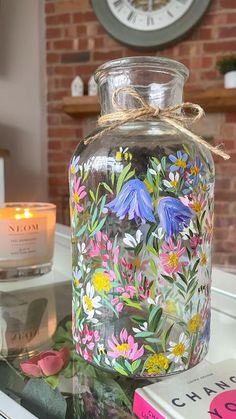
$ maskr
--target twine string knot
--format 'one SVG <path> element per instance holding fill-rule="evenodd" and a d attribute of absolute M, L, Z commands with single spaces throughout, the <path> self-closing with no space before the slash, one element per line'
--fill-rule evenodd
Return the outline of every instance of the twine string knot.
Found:
<path fill-rule="evenodd" d="M 189 102 L 185 102 L 164 108 L 156 107 L 150 105 L 134 88 L 128 87 L 120 87 L 113 92 L 112 99 L 112 104 L 115 112 L 99 116 L 98 125 L 102 129 L 94 135 L 85 138 L 84 142 L 86 145 L 91 143 L 103 135 L 126 123 L 131 121 L 152 119 L 165 122 L 174 127 L 185 135 L 189 136 L 197 143 L 202 145 L 213 153 L 220 156 L 226 160 L 231 157 L 221 149 L 221 145 L 214 146 L 205 141 L 201 136 L 195 134 L 184 126 L 193 124 L 204 116 L 204 111 L 199 105 Z M 136 101 L 139 106 L 133 108 L 129 108 L 119 105 L 118 98 L 121 93 L 128 95 L 134 100 Z"/>

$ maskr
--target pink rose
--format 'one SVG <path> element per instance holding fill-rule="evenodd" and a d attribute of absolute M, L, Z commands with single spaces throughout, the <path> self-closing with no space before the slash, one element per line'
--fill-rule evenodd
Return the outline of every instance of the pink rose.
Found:
<path fill-rule="evenodd" d="M 26 361 L 21 362 L 20 366 L 24 374 L 34 377 L 50 376 L 59 373 L 67 364 L 69 360 L 69 349 L 66 347 L 59 351 L 53 350 L 42 352 Z"/>

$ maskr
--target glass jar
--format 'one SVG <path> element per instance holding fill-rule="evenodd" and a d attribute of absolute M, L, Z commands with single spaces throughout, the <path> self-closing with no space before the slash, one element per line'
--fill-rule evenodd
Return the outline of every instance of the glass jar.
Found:
<path fill-rule="evenodd" d="M 208 349 L 210 326 L 211 246 L 213 221 L 214 164 L 210 152 L 181 131 L 158 119 L 129 122 L 101 136 L 87 146 L 81 141 L 72 159 L 70 167 L 70 202 L 72 233 L 73 303 L 73 334 L 78 353 L 87 361 L 107 370 L 134 377 L 163 377 L 192 367 L 203 359 Z M 187 67 L 175 61 L 156 57 L 135 57 L 111 61 L 100 67 L 95 76 L 99 86 L 102 114 L 115 112 L 113 94 L 119 87 L 132 87 L 151 105 L 163 108 L 182 102 L 183 85 L 188 75 Z M 130 95 L 123 92 L 116 97 L 121 107 L 135 108 L 141 105 Z"/>

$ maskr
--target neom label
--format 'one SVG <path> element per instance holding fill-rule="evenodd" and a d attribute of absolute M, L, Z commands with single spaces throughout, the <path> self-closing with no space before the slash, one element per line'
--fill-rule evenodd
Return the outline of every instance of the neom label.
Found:
<path fill-rule="evenodd" d="M 9 260 L 30 258 L 35 256 L 40 257 L 45 253 L 45 247 L 47 240 L 47 233 L 46 228 L 47 222 L 46 217 L 42 217 L 38 218 L 34 217 L 35 218 L 17 220 L 9 219 L 4 219 L 0 220 L 0 260 Z"/>

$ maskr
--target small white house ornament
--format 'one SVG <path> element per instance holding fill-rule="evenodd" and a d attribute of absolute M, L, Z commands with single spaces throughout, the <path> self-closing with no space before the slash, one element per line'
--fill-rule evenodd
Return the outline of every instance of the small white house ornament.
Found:
<path fill-rule="evenodd" d="M 88 83 L 88 95 L 91 96 L 97 96 L 98 94 L 98 86 L 95 80 L 94 75 L 92 75 L 89 80 Z"/>
<path fill-rule="evenodd" d="M 84 84 L 80 76 L 76 76 L 74 80 L 72 81 L 71 86 L 71 94 L 73 97 L 82 96 L 83 96 L 84 92 Z"/>

